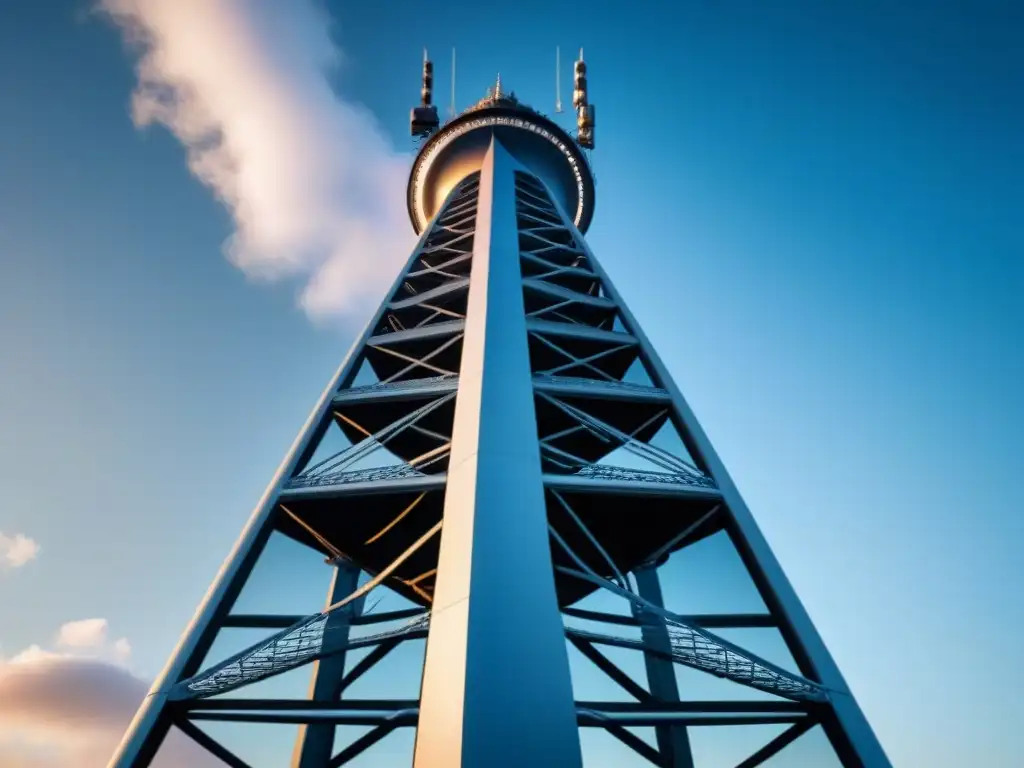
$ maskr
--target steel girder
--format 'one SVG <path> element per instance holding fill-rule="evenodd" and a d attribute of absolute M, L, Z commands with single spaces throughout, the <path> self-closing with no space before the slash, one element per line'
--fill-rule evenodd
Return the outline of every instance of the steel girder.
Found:
<path fill-rule="evenodd" d="M 113 768 L 146 767 L 171 727 L 176 727 L 230 766 L 247 765 L 194 724 L 201 721 L 303 724 L 293 763 L 298 768 L 344 765 L 399 728 L 417 728 L 415 766 L 574 765 L 582 761 L 576 727 L 602 728 L 652 765 L 692 768 L 688 728 L 773 723 L 789 727 L 737 766 L 757 767 L 820 723 L 845 767 L 884 768 L 890 765 L 722 465 L 664 367 L 586 244 L 541 182 L 493 142 L 485 168 L 453 189 L 381 306 L 326 389 L 109 765 Z M 662 604 L 657 569 L 670 555 L 718 531 L 733 539 L 769 610 L 763 614 L 678 615 Z M 278 531 L 323 554 L 338 574 L 324 610 L 312 616 L 235 614 L 231 608 L 272 531 Z M 427 638 L 421 696 L 415 700 L 347 700 L 344 691 L 403 642 Z M 775 696 L 773 701 L 681 701 L 673 669 L 689 667 Z M 574 701 L 567 666 L 568 644 L 633 697 L 635 702 Z M 716 628 L 769 627 L 781 631 L 799 668 L 786 670 L 716 634 Z M 315 669 L 308 700 L 225 698 L 225 694 L 304 665 Z M 234 627 L 265 628 L 267 638 L 219 663 L 202 666 L 216 633 Z M 363 611 L 364 598 L 384 585 L 416 603 L 418 608 L 384 614 Z M 625 648 L 643 655 L 647 678 L 634 680 L 600 651 L 602 647 Z M 596 590 L 624 599 L 629 615 L 598 613 L 574 605 Z M 323 459 L 312 459 L 328 428 L 339 428 L 351 445 Z M 371 725 L 371 730 L 331 756 L 334 729 L 339 725 Z M 662 429 L 675 429 L 684 449 L 674 452 L 652 443 Z M 345 652 L 362 648 L 373 650 L 346 672 Z M 656 745 L 636 737 L 635 726 L 654 726 Z M 370 578 L 359 588 L 341 575 L 360 571 Z M 377 381 L 354 385 L 366 369 Z M 382 627 L 360 635 L 352 627 Z"/>

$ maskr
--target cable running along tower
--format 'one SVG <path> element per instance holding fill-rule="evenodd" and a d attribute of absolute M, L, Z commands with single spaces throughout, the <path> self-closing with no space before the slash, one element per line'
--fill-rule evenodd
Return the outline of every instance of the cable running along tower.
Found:
<path fill-rule="evenodd" d="M 419 240 L 407 263 L 309 417 L 110 763 L 111 768 L 148 767 L 170 731 L 179 730 L 231 767 L 250 766 L 210 735 L 211 721 L 299 724 L 293 768 L 344 766 L 394 733 L 414 731 L 414 768 L 571 768 L 589 763 L 588 735 L 600 732 L 629 747 L 637 764 L 685 768 L 699 765 L 696 732 L 726 726 L 771 724 L 776 730 L 738 762 L 738 768 L 759 766 L 815 731 L 844 768 L 889 768 L 884 752 L 692 411 L 584 239 L 595 208 L 595 184 L 585 151 L 594 147 L 594 116 L 581 52 L 574 66 L 575 135 L 503 91 L 500 79 L 484 99 L 440 125 L 433 101 L 433 65 L 425 58 L 421 104 L 412 110 L 411 131 L 422 140 L 408 183 L 408 211 Z M 255 615 L 236 612 L 235 601 L 272 536 L 287 538 L 321 554 L 334 575 L 324 611 L 315 615 Z M 764 605 L 758 613 L 677 614 L 664 598 L 659 570 L 715 537 L 733 547 Z M 355 698 L 351 686 L 400 648 L 422 646 L 413 699 Z M 254 697 L 244 689 L 305 665 L 313 671 L 308 696 L 303 700 Z M 225 660 L 207 658 L 215 637 L 234 628 L 260 630 L 262 640 Z M 772 662 L 737 639 L 737 630 L 775 632 L 791 655 L 790 663 Z M 726 681 L 736 696 L 705 700 L 688 698 L 685 673 Z M 585 701 L 572 658 L 620 693 L 614 700 Z M 403 598 L 399 610 L 376 611 L 371 603 L 382 593 Z M 329 432 L 344 437 L 345 448 L 324 455 L 319 449 Z M 631 675 L 612 657 L 638 659 Z M 341 738 L 344 726 L 363 726 L 359 737 Z M 698 580 L 682 587 L 698 592 L 708 585 Z"/>

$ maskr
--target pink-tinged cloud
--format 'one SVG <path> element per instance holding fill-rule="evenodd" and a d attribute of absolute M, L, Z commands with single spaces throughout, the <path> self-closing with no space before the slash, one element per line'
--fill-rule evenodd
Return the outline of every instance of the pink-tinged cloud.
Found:
<path fill-rule="evenodd" d="M 107 630 L 107 620 L 102 618 L 93 618 L 74 621 L 65 623 L 59 630 L 57 638 L 57 644 L 62 646 L 76 648 L 93 648 L 102 646 L 106 642 Z"/>
<path fill-rule="evenodd" d="M 132 111 L 136 125 L 162 124 L 186 147 L 190 169 L 230 211 L 236 230 L 224 247 L 228 258 L 250 276 L 266 279 L 296 277 L 304 281 L 300 302 L 312 317 L 365 312 L 379 301 L 414 240 L 403 197 L 410 159 L 395 152 L 366 108 L 338 98 L 327 76 L 338 68 L 342 55 L 332 41 L 330 18 L 315 0 L 99 0 L 99 8 L 116 22 L 139 55 Z"/>
<path fill-rule="evenodd" d="M 105 768 L 125 729 L 148 691 L 148 684 L 121 667 L 97 660 L 41 652 L 34 654 L 20 654 L 17 661 L 0 662 L 0 766 L 8 768 Z M 218 768 L 223 764 L 179 733 L 171 733 L 154 764 L 154 768 Z"/>
<path fill-rule="evenodd" d="M 122 668 L 97 660 L 49 654 L 26 657 L 0 666 L 0 721 L 7 725 L 19 723 L 29 726 L 52 726 L 74 730 L 125 727 L 148 690 L 146 684 Z"/>
<path fill-rule="evenodd" d="M 56 637 L 56 645 L 61 648 L 74 649 L 80 654 L 85 653 L 107 657 L 123 662 L 127 661 L 131 654 L 131 646 L 127 638 L 122 637 L 108 645 L 108 621 L 103 618 L 92 618 L 68 622 L 61 626 Z"/>
<path fill-rule="evenodd" d="M 32 539 L 20 533 L 12 535 L 7 535 L 0 531 L 0 570 L 18 568 L 24 565 L 37 557 L 40 551 L 40 545 Z"/>

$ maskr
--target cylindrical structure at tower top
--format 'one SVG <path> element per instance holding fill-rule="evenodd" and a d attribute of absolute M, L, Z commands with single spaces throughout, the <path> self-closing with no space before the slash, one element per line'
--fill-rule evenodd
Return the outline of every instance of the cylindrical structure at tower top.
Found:
<path fill-rule="evenodd" d="M 552 121 L 511 98 L 487 98 L 449 122 L 423 145 L 413 165 L 408 185 L 407 202 L 411 222 L 417 234 L 422 233 L 453 188 L 467 176 L 481 169 L 492 136 L 496 136 L 513 157 L 547 185 L 556 203 L 581 232 L 585 233 L 592 219 L 595 202 L 594 178 L 583 150 L 565 131 Z"/>

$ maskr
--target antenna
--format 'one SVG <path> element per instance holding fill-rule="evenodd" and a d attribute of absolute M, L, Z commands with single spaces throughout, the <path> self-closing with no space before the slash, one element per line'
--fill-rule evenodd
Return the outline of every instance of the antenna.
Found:
<path fill-rule="evenodd" d="M 560 48 L 556 45 L 556 97 L 555 112 L 560 113 L 563 111 L 561 98 L 560 83 Z"/>
<path fill-rule="evenodd" d="M 433 65 L 428 56 L 426 48 L 424 48 L 424 58 L 422 68 L 421 102 L 419 106 L 413 108 L 411 115 L 411 135 L 415 137 L 422 137 L 428 135 L 438 128 L 439 123 L 436 107 L 432 105 L 433 87 Z"/>
<path fill-rule="evenodd" d="M 573 106 L 577 114 L 577 134 L 576 139 L 578 144 L 585 149 L 594 149 L 594 106 L 589 103 L 587 83 L 587 67 L 583 57 L 583 49 L 580 47 L 580 57 L 574 64 L 574 81 Z"/>
<path fill-rule="evenodd" d="M 452 53 L 451 88 L 451 99 L 449 109 L 449 115 L 454 117 L 456 113 L 456 50 L 453 46 Z"/>
<path fill-rule="evenodd" d="M 432 105 L 433 84 L 433 63 L 428 59 L 427 49 L 424 47 L 424 54 L 421 95 L 421 106 L 428 107 Z"/>

